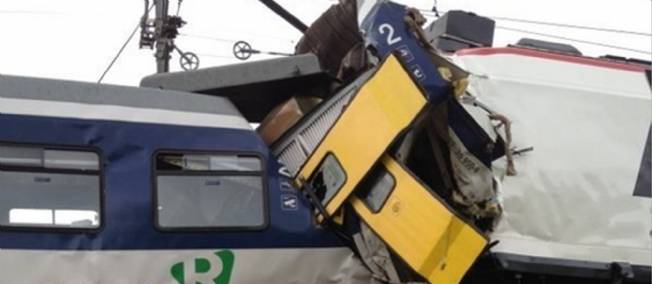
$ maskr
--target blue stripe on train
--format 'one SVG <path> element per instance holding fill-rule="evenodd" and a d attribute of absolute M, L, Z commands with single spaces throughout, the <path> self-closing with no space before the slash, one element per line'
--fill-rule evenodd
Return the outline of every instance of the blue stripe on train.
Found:
<path fill-rule="evenodd" d="M 299 209 L 292 211 L 281 210 L 281 192 L 279 185 L 278 164 L 274 158 L 270 159 L 268 148 L 254 132 L 242 130 L 104 121 L 8 115 L 0 115 L 0 142 L 16 142 L 52 145 L 91 146 L 101 149 L 105 167 L 104 176 L 105 180 L 104 219 L 103 227 L 99 232 L 90 234 L 19 231 L 0 231 L 0 248 L 12 249 L 105 250 L 145 249 L 251 248 L 312 247 L 342 246 L 341 242 L 330 232 L 315 228 L 307 200 L 299 195 Z M 160 149 L 227 151 L 247 151 L 260 153 L 267 162 L 269 227 L 261 231 L 163 232 L 155 230 L 151 200 L 152 186 L 151 160 L 154 152 Z"/>

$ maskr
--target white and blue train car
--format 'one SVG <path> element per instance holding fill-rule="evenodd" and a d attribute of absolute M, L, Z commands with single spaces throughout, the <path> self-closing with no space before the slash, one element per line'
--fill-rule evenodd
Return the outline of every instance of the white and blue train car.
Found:
<path fill-rule="evenodd" d="M 179 92 L 5 76 L 0 76 L 0 253 L 1 283 L 271 283 L 369 283 L 369 273 L 332 232 L 315 226 L 308 202 L 291 187 L 265 145 L 230 101 L 224 98 Z"/>

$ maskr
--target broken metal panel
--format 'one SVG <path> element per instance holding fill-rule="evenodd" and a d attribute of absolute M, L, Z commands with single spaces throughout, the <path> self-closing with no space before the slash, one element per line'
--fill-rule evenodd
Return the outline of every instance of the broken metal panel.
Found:
<path fill-rule="evenodd" d="M 295 184 L 300 187 L 307 183 L 317 190 L 320 200 L 328 214 L 333 214 L 343 204 L 359 182 L 403 130 L 410 125 L 427 103 L 423 94 L 395 56 L 389 56 L 377 72 L 360 90 L 319 145 L 304 164 L 295 178 Z"/>
<path fill-rule="evenodd" d="M 533 51 L 522 53 L 522 49 L 503 48 L 488 50 L 481 56 L 458 54 L 456 60 L 471 72 L 486 75 L 472 78 L 470 91 L 484 104 L 512 119 L 512 145 L 517 149 L 533 147 L 533 151 L 514 156 L 514 162 L 518 171 L 517 175 L 502 177 L 503 217 L 491 236 L 499 242 L 491 251 L 532 256 L 600 262 L 624 261 L 632 264 L 649 266 L 652 243 L 650 239 L 650 198 L 633 196 L 645 151 L 652 113 L 650 109 L 650 88 L 642 71 L 631 70 L 631 66 L 623 64 L 604 65 L 600 60 L 583 61 L 578 64 L 574 57 L 554 55 Z M 493 162 L 494 173 L 502 171 L 505 160 Z"/>
<path fill-rule="evenodd" d="M 456 215 L 454 210 L 433 194 L 404 168 L 389 156 L 385 155 L 382 159 L 382 166 L 377 167 L 374 171 L 381 171 L 379 175 L 369 174 L 370 180 L 363 182 L 350 199 L 354 209 L 365 223 L 395 252 L 413 269 L 432 283 L 459 283 L 462 278 L 487 244 L 488 240 L 475 228 Z M 381 178 L 374 179 L 375 175 Z"/>
<path fill-rule="evenodd" d="M 376 278 L 388 283 L 399 283 L 400 279 L 399 275 L 391 258 L 391 253 L 384 242 L 363 222 L 360 222 L 360 232 L 353 236 L 356 248 L 359 254 L 361 259 Z"/>
<path fill-rule="evenodd" d="M 146 87 L 186 91 L 224 97 L 229 98 L 250 122 L 260 122 L 273 107 L 287 100 L 294 95 L 305 96 L 325 96 L 328 92 L 333 79 L 321 68 L 317 57 L 311 54 L 304 54 L 295 56 L 271 59 L 202 69 L 194 71 L 178 72 L 151 75 L 141 80 L 141 86 Z"/>
<path fill-rule="evenodd" d="M 357 45 L 361 44 L 363 40 L 359 32 L 356 13 L 356 0 L 346 0 L 339 4 L 332 6 L 326 11 L 305 31 L 304 35 L 296 46 L 296 53 L 300 54 L 309 52 L 317 55 L 322 66 L 333 76 L 337 75 L 342 63 L 342 59 Z"/>
<path fill-rule="evenodd" d="M 452 94 L 461 95 L 466 87 L 468 73 L 437 54 L 436 50 L 428 43 L 418 23 L 414 23 L 419 19 L 409 20 L 409 16 L 414 11 L 402 5 L 386 1 L 380 1 L 370 12 L 360 27 L 365 31 L 366 40 L 378 51 L 378 55 L 382 57 L 392 52 L 397 52 L 410 71 L 427 93 L 429 103 L 436 106 L 443 103 L 448 104 L 448 123 L 464 147 L 477 159 L 483 162 L 489 171 L 491 162 L 494 158 L 495 142 L 459 104 L 456 100 L 452 98 Z"/>
<path fill-rule="evenodd" d="M 491 137 L 462 106 L 459 102 L 455 100 L 448 101 L 448 123 L 450 127 L 451 134 L 459 138 L 461 146 L 466 148 L 473 158 L 481 161 L 489 170 L 494 159 L 494 141 Z"/>

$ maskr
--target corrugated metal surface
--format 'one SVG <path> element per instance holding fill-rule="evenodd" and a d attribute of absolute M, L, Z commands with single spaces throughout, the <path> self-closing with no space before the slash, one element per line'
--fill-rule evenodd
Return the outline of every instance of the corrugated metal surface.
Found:
<path fill-rule="evenodd" d="M 295 176 L 300 168 L 309 156 L 314 150 L 340 115 L 350 100 L 355 95 L 362 84 L 370 77 L 374 70 L 370 70 L 358 78 L 358 79 L 324 102 L 313 111 L 296 124 L 295 128 L 291 129 L 276 143 L 272 147 L 272 151 L 277 157 L 288 169 L 292 176 Z"/>

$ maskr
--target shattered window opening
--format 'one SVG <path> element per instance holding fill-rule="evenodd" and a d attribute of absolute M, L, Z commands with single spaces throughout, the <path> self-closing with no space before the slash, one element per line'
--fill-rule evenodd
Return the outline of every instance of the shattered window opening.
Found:
<path fill-rule="evenodd" d="M 336 194 L 344 184 L 346 180 L 346 174 L 337 159 L 332 153 L 328 153 L 315 173 L 309 182 L 323 205 L 326 205 Z"/>

